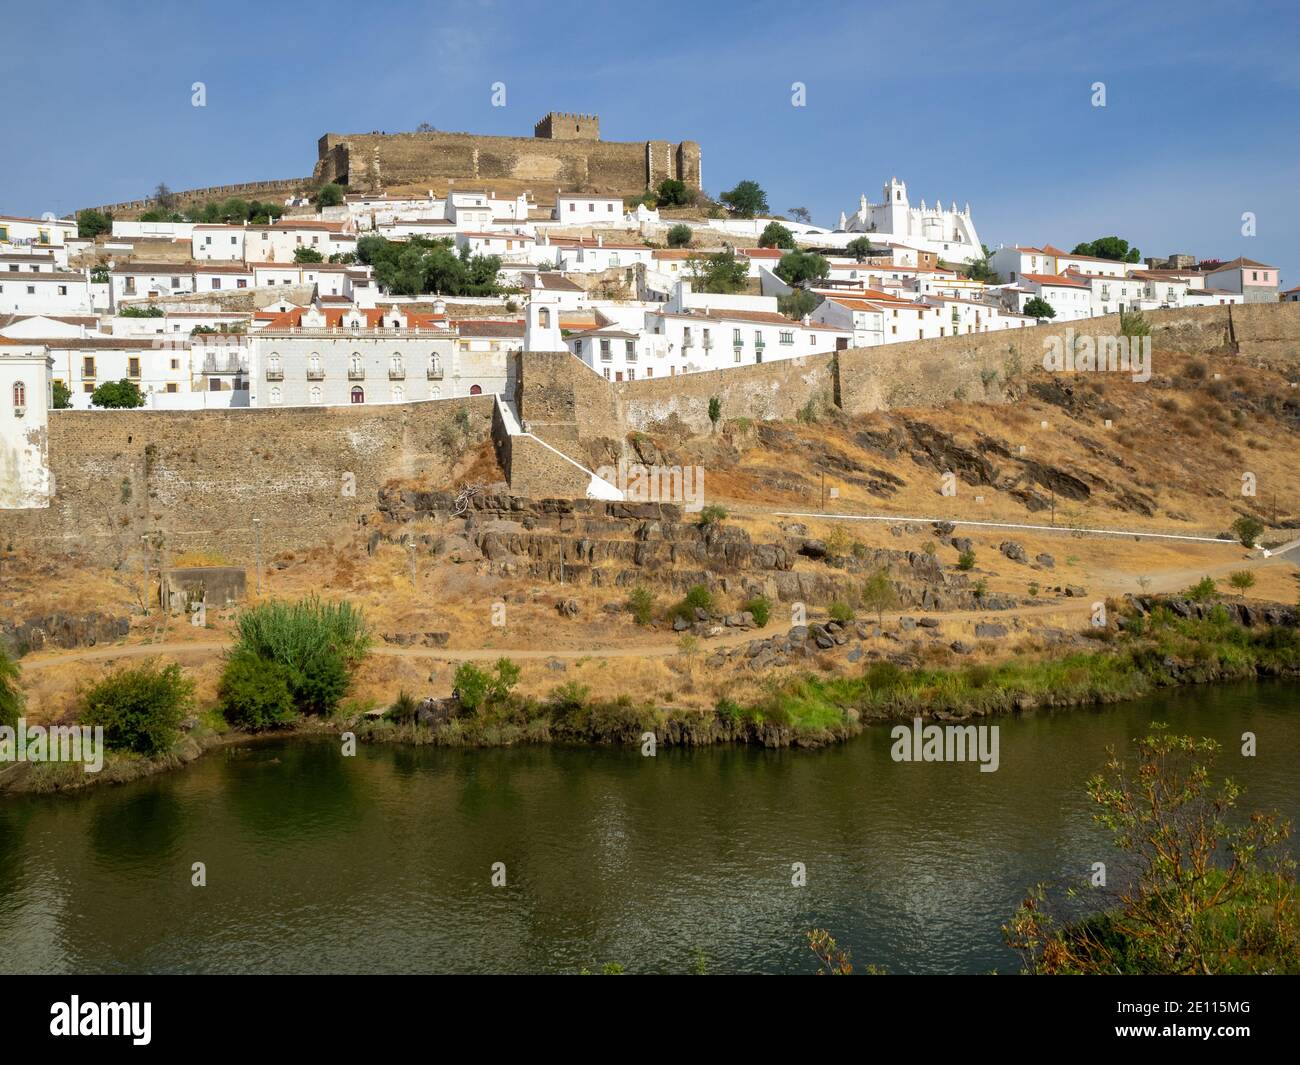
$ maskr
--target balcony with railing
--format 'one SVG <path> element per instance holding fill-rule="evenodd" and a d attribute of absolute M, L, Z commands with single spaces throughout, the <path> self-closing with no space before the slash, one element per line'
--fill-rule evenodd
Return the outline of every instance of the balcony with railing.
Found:
<path fill-rule="evenodd" d="M 279 381 L 284 379 L 284 370 L 280 367 L 268 367 L 266 371 L 265 376 L 268 381 Z"/>
<path fill-rule="evenodd" d="M 440 365 L 431 364 L 427 368 L 426 376 L 428 380 L 443 380 L 443 371 Z"/>
<path fill-rule="evenodd" d="M 309 367 L 306 372 L 306 376 L 308 380 L 323 380 L 325 377 L 325 372 L 323 368 L 311 368 Z"/>
<path fill-rule="evenodd" d="M 202 371 L 203 375 L 238 374 L 246 373 L 248 369 L 247 359 L 233 355 L 221 355 L 209 354 L 204 356 Z M 268 370 L 268 379 L 271 371 Z"/>
<path fill-rule="evenodd" d="M 347 373 L 348 380 L 359 381 L 364 380 L 366 375 L 364 366 L 350 366 Z M 309 377 L 310 379 L 310 370 Z"/>
<path fill-rule="evenodd" d="M 388 372 L 388 378 L 391 380 L 404 380 L 406 377 L 406 372 L 404 366 L 390 366 Z"/>

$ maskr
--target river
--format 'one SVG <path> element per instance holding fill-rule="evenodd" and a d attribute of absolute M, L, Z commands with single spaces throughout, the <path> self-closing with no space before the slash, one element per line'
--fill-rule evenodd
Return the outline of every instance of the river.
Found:
<path fill-rule="evenodd" d="M 1015 972 L 1019 965 L 998 931 L 1031 883 L 1084 878 L 1093 862 L 1117 858 L 1084 793 L 1084 781 L 1103 766 L 1107 744 L 1127 745 L 1154 719 L 1225 744 L 1219 767 L 1247 787 L 1242 806 L 1300 816 L 1300 688 L 1282 683 L 1182 690 L 1105 708 L 1065 710 L 1000 721 L 1000 768 L 984 774 L 973 763 L 894 763 L 884 727 L 822 752 L 720 748 L 694 751 L 550 748 L 474 751 L 365 745 L 346 759 L 334 739 L 266 742 L 212 752 L 184 770 L 71 796 L 0 798 L 0 972 L 575 972 L 617 961 L 632 972 L 688 972 L 701 956 L 709 972 L 812 972 L 805 930 L 827 927 L 860 965 L 873 963 L 895 973 Z M 1248 729 L 1259 737 L 1256 758 L 1240 756 L 1241 736 Z M 191 886 L 194 862 L 205 863 L 207 886 Z M 791 886 L 793 862 L 806 867 L 807 886 Z M 492 886 L 493 863 L 504 863 L 505 886 Z"/>

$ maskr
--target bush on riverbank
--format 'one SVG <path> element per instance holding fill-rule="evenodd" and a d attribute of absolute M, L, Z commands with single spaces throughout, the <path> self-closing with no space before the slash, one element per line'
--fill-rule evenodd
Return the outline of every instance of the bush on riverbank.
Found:
<path fill-rule="evenodd" d="M 230 724 L 248 731 L 257 731 L 289 725 L 297 717 L 292 687 L 293 675 L 289 668 L 278 662 L 260 657 L 247 649 L 240 649 L 228 658 L 218 688 L 219 705 L 225 718 Z"/>
<path fill-rule="evenodd" d="M 0 644 L 0 725 L 16 729 L 18 719 L 22 714 L 24 703 L 24 696 L 20 686 L 20 667 L 9 655 L 4 646 Z"/>
<path fill-rule="evenodd" d="M 176 662 L 161 668 L 153 661 L 142 666 L 117 670 L 88 689 L 83 693 L 80 720 L 83 724 L 103 726 L 105 743 L 108 747 L 148 756 L 162 755 L 170 751 L 179 736 L 181 723 L 192 712 L 194 705 L 194 681 L 185 677 Z"/>
<path fill-rule="evenodd" d="M 351 687 L 351 671 L 364 657 L 371 641 L 362 613 L 348 602 L 328 603 L 314 596 L 292 604 L 276 601 L 256 605 L 244 611 L 237 620 L 238 640 L 225 668 L 244 675 L 248 657 L 276 665 L 283 672 L 295 710 L 308 715 L 329 715 Z"/>
<path fill-rule="evenodd" d="M 1008 945 L 1021 953 L 1028 973 L 1047 975 L 1152 974 L 1165 975 L 1300 974 L 1300 917 L 1293 863 L 1286 857 L 1284 845 L 1292 826 L 1275 815 L 1256 812 L 1246 819 L 1228 818 L 1241 792 L 1230 780 L 1215 788 L 1211 772 L 1221 747 L 1216 741 L 1169 734 L 1158 724 L 1137 745 L 1136 767 L 1125 765 L 1112 746 L 1105 773 L 1088 781 L 1087 792 L 1097 807 L 1094 819 L 1111 830 L 1115 845 L 1125 856 L 1124 868 L 1132 870 L 1117 892 L 1117 906 L 1082 919 L 1064 922 L 1054 914 L 1059 900 L 1041 883 L 1031 890 L 1003 931 Z M 1066 898 L 1078 899 L 1078 891 L 1066 891 Z M 1091 882 L 1083 893 L 1098 890 Z"/>

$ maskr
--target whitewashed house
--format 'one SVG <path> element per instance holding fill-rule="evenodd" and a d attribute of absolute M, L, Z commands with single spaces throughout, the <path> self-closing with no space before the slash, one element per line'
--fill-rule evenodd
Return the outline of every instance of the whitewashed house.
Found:
<path fill-rule="evenodd" d="M 0 510 L 46 508 L 55 489 L 48 462 L 48 412 L 53 406 L 51 363 L 44 345 L 0 339 Z"/>

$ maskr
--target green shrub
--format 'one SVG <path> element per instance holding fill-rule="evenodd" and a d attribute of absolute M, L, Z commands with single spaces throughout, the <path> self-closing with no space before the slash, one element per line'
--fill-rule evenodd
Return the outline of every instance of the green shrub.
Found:
<path fill-rule="evenodd" d="M 1247 516 L 1242 516 L 1233 521 L 1232 530 L 1244 547 L 1250 548 L 1254 547 L 1259 536 L 1264 530 L 1263 524 L 1253 517 Z"/>
<path fill-rule="evenodd" d="M 1194 585 L 1184 590 L 1184 596 L 1196 602 L 1202 602 L 1216 595 L 1216 585 L 1212 578 L 1206 576 Z"/>
<path fill-rule="evenodd" d="M 694 585 L 689 588 L 685 597 L 674 606 L 669 612 L 669 618 L 681 617 L 691 622 L 695 622 L 695 609 L 702 609 L 708 612 L 712 612 L 714 606 L 712 594 L 706 585 Z"/>
<path fill-rule="evenodd" d="M 400 690 L 398 696 L 385 713 L 386 718 L 398 724 L 409 725 L 415 722 L 419 704 L 417 700 L 405 690 Z"/>
<path fill-rule="evenodd" d="M 350 672 L 366 654 L 370 639 L 362 613 L 349 603 L 327 603 L 314 596 L 293 604 L 277 601 L 259 604 L 244 611 L 238 619 L 236 653 L 244 651 L 287 668 L 294 704 L 300 712 L 324 715 L 333 711 L 350 686 Z"/>
<path fill-rule="evenodd" d="M 632 614 L 637 625 L 648 625 L 652 619 L 654 600 L 652 593 L 646 588 L 638 585 L 630 592 L 627 603 L 629 610 Z"/>
<path fill-rule="evenodd" d="M 219 684 L 218 695 L 222 711 L 227 721 L 234 726 L 253 731 L 278 727 L 291 723 L 296 716 L 292 688 L 292 674 L 289 668 L 277 662 L 261 658 L 247 650 L 238 650 L 228 658 Z"/>
<path fill-rule="evenodd" d="M 470 713 L 503 708 L 509 703 L 511 694 L 520 677 L 520 667 L 507 658 L 502 657 L 495 663 L 493 672 L 481 669 L 468 662 L 461 663 L 454 676 L 454 693 L 463 710 Z"/>
<path fill-rule="evenodd" d="M 843 623 L 853 620 L 854 612 L 850 605 L 841 601 L 831 602 L 828 608 L 828 614 L 831 620 L 841 623 Z"/>
<path fill-rule="evenodd" d="M 193 709 L 193 681 L 184 676 L 179 666 L 174 663 L 162 668 L 152 662 L 136 668 L 125 668 L 109 675 L 83 693 L 80 720 L 83 724 L 103 726 L 105 742 L 108 747 L 153 756 L 168 751 L 178 738 L 180 724 Z"/>
<path fill-rule="evenodd" d="M 714 504 L 703 507 L 699 514 L 699 524 L 704 525 L 718 524 L 727 518 L 727 511 L 722 506 Z"/>
<path fill-rule="evenodd" d="M 1241 571 L 1235 571 L 1230 575 L 1229 580 L 1231 586 L 1241 591 L 1251 588 L 1256 584 L 1256 578 L 1253 572 L 1246 570 Z"/>
<path fill-rule="evenodd" d="M 971 550 L 965 550 L 959 556 L 957 567 L 959 570 L 968 571 L 973 568 L 976 560 L 975 553 Z"/>
<path fill-rule="evenodd" d="M 758 596 L 746 602 L 742 607 L 742 611 L 749 612 L 753 617 L 755 622 L 760 628 L 765 627 L 770 619 L 772 603 L 764 596 Z"/>
<path fill-rule="evenodd" d="M 3 645 L 0 643 L 0 725 L 15 728 L 24 706 L 24 697 L 19 684 L 20 678 L 20 667 L 9 655 Z"/>

